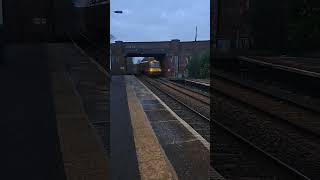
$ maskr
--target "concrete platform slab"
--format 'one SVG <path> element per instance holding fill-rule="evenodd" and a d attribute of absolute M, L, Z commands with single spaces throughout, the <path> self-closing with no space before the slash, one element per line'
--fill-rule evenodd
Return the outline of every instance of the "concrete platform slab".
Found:
<path fill-rule="evenodd" d="M 159 103 L 157 104 L 144 104 L 142 105 L 145 111 L 150 111 L 148 110 L 153 111 L 159 110 L 157 111 L 165 110 L 165 108 Z"/>
<path fill-rule="evenodd" d="M 70 59 L 74 60 L 83 58 L 81 54 L 72 53 L 75 51 L 75 47 L 71 44 L 65 43 L 67 44 L 51 44 L 46 47 L 46 50 L 49 57 L 49 66 L 51 70 L 51 77 L 53 80 L 52 86 L 54 90 L 53 93 L 56 117 L 58 128 L 58 132 L 60 140 L 61 151 L 63 155 L 64 167 L 65 173 L 68 180 L 85 179 L 107 179 L 107 154 L 103 146 L 103 144 L 100 140 L 95 129 L 91 126 L 80 97 L 76 90 L 75 85 L 67 71 L 67 64 Z"/>
<path fill-rule="evenodd" d="M 51 85 L 51 80 L 49 72 L 47 54 L 45 45 L 41 44 L 11 44 L 5 46 L 3 59 L 3 64 L 0 64 L 0 92 L 1 130 L 4 134 L 1 146 L 1 160 L 3 164 L 1 171 L 1 179 L 8 179 L 17 180 L 15 179 L 50 180 L 65 179 L 65 174 L 63 164 L 62 155 L 60 151 L 59 139 L 55 117 L 54 106 Z"/>
<path fill-rule="evenodd" d="M 134 142 L 133 133 L 130 116 L 127 97 L 125 82 L 123 76 L 112 76 L 110 87 L 110 119 L 111 123 L 110 132 L 110 158 L 109 179 L 126 179 L 139 180 L 141 179 L 139 171 L 138 162 L 136 155 L 136 148 Z"/>
<path fill-rule="evenodd" d="M 148 115 L 148 119 L 151 121 L 163 121 L 176 120 L 174 116 L 172 114 L 168 113 L 165 113 L 168 111 L 164 110 L 159 110 L 155 111 L 148 111 L 144 112 Z"/>
<path fill-rule="evenodd" d="M 126 86 L 128 98 L 128 102 L 133 130 L 134 139 L 137 150 L 137 156 L 139 164 L 139 168 L 141 176 L 141 179 L 147 179 L 145 180 L 154 179 L 177 179 L 176 174 L 170 163 L 164 153 L 160 145 L 156 136 L 153 131 L 151 126 L 145 114 L 142 106 L 139 102 L 135 93 L 133 85 L 129 79 L 129 82 L 126 76 Z"/>
<path fill-rule="evenodd" d="M 175 144 L 192 141 L 196 141 L 199 140 L 195 137 L 187 130 L 185 128 L 179 121 L 175 120 L 173 121 L 159 121 L 161 122 L 156 121 L 152 122 L 153 124 L 153 128 L 156 134 L 158 134 L 158 138 L 160 142 L 162 145 L 171 144 Z"/>
<path fill-rule="evenodd" d="M 165 154 L 176 173 L 179 179 L 209 179 L 209 161 L 210 163 L 209 151 L 196 136 L 187 129 L 165 106 L 156 98 L 154 94 L 149 91 L 138 79 L 133 76 L 126 76 L 126 82 L 127 86 L 132 86 L 138 100 L 141 105 L 146 116 Z"/>

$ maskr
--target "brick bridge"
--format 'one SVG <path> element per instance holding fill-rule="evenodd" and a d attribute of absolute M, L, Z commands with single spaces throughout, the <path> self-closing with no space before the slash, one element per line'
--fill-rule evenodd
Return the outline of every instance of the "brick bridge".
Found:
<path fill-rule="evenodd" d="M 167 77 L 179 77 L 187 75 L 186 69 L 188 62 L 191 58 L 199 55 L 205 51 L 210 49 L 210 41 L 198 41 L 180 42 L 180 40 L 175 39 L 170 41 L 148 42 L 129 42 L 117 41 L 111 44 L 111 70 L 112 74 L 127 74 L 127 57 L 154 57 L 160 61 L 163 71 L 163 75 Z"/>

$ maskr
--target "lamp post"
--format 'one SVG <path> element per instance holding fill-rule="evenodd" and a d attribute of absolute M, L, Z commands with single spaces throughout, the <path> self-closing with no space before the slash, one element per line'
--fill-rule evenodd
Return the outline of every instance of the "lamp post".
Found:
<path fill-rule="evenodd" d="M 110 72 L 111 72 L 112 66 L 112 56 L 111 43 L 111 39 L 115 39 L 116 37 L 111 34 L 110 35 L 110 59 L 109 64 Z M 116 10 L 111 12 L 114 12 L 112 13 L 119 14 L 123 14 L 123 11 L 121 10 Z M 109 73 L 111 74 L 113 73 Z"/>
<path fill-rule="evenodd" d="M 123 14 L 123 11 L 121 10 L 116 10 L 111 12 L 114 12 L 112 13 L 119 14 Z M 110 40 L 113 39 L 115 39 L 115 35 L 114 37 L 111 33 L 110 36 Z"/>
<path fill-rule="evenodd" d="M 122 14 L 123 12 L 124 11 L 117 10 L 116 11 L 112 11 L 117 14 Z"/>

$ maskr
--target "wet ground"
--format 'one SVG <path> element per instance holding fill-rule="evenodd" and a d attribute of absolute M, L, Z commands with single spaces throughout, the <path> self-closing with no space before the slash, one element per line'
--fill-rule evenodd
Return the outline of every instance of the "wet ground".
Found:
<path fill-rule="evenodd" d="M 176 117 L 169 112 L 137 79 L 133 76 L 127 76 L 126 80 L 133 84 L 135 92 L 143 108 L 160 143 L 173 167 L 178 175 L 179 179 L 209 179 L 209 163 L 210 161 L 209 152 L 199 140 L 178 121 Z"/>
<path fill-rule="evenodd" d="M 53 98 L 51 92 L 51 80 L 49 74 L 47 59 L 48 55 L 45 46 L 41 44 L 18 44 L 7 46 L 5 50 L 4 61 L 0 68 L 0 88 L 1 130 L 5 135 L 1 145 L 2 155 L 1 159 L 5 169 L 2 169 L 2 178 L 9 179 L 23 179 L 42 180 L 65 179 L 57 132 L 57 128 L 53 103 Z"/>

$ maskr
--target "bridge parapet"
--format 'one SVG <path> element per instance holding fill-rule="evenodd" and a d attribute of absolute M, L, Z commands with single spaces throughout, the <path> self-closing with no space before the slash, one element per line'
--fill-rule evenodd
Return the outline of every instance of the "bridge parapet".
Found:
<path fill-rule="evenodd" d="M 158 57 L 161 62 L 163 70 L 165 76 L 177 76 L 181 72 L 185 72 L 188 61 L 190 57 L 203 51 L 210 49 L 210 41 L 198 41 L 196 42 L 192 41 L 186 42 L 182 42 L 178 39 L 172 39 L 171 41 L 149 42 L 129 42 L 117 41 L 111 44 L 112 73 L 117 74 L 126 73 L 126 57 L 130 57 L 134 56 L 139 57 L 146 57 L 153 56 Z"/>

